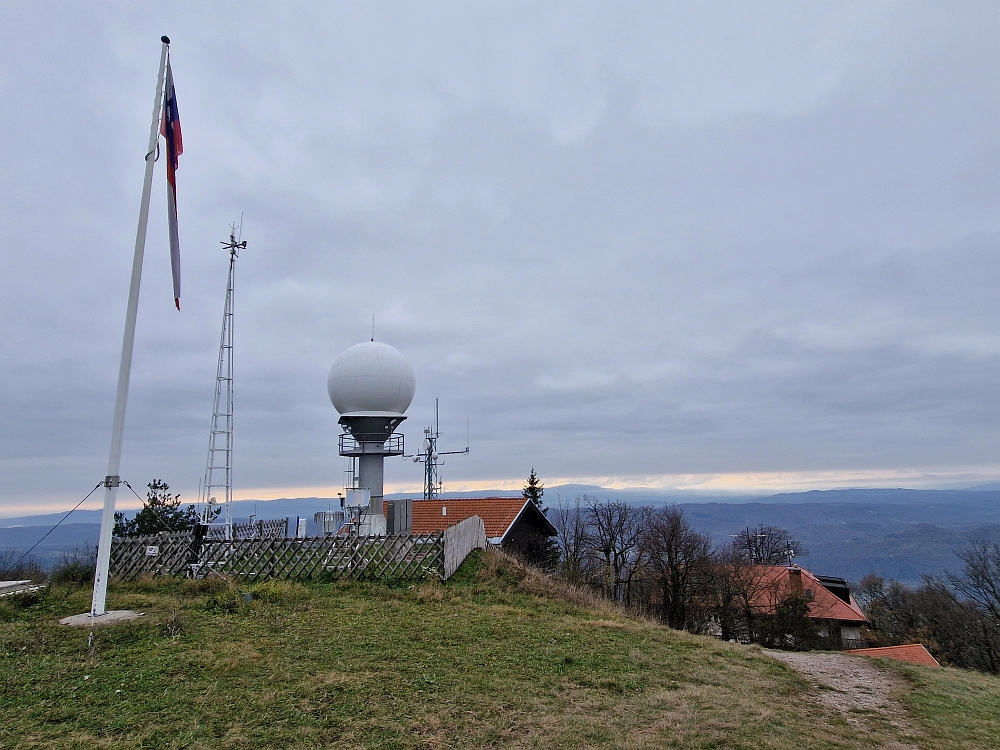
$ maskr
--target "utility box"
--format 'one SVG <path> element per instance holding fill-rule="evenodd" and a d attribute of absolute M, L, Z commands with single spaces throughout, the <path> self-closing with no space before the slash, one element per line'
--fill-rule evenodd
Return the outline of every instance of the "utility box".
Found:
<path fill-rule="evenodd" d="M 325 511 L 315 513 L 314 518 L 315 522 L 323 536 L 329 536 L 338 533 L 344 525 L 345 519 L 345 515 L 344 511 Z"/>
<path fill-rule="evenodd" d="M 403 499 L 387 501 L 387 516 L 386 531 L 387 535 L 410 535 L 412 528 L 412 499 Z"/>
<path fill-rule="evenodd" d="M 346 507 L 368 507 L 371 499 L 370 489 L 364 488 L 354 488 L 346 490 Z"/>

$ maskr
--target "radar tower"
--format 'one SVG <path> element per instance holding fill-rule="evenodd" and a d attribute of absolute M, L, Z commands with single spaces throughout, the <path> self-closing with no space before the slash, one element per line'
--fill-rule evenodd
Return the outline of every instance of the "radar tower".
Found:
<path fill-rule="evenodd" d="M 406 419 L 405 412 L 413 398 L 416 382 L 413 367 L 397 349 L 373 339 L 346 349 L 332 365 L 327 383 L 330 400 L 340 415 L 339 421 L 343 431 L 339 439 L 339 454 L 350 459 L 345 501 L 347 508 L 357 508 L 357 530 L 363 536 L 384 536 L 386 529 L 386 518 L 382 511 L 384 480 L 384 457 L 404 454 L 403 435 L 394 431 Z"/>

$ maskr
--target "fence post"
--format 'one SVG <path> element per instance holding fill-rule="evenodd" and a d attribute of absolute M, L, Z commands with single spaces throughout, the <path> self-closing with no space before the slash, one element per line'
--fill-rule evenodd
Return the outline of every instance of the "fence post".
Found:
<path fill-rule="evenodd" d="M 191 566 L 196 565 L 199 561 L 201 547 L 205 536 L 206 526 L 199 523 L 194 526 L 190 551 L 187 563 L 189 576 L 194 577 L 191 573 Z"/>

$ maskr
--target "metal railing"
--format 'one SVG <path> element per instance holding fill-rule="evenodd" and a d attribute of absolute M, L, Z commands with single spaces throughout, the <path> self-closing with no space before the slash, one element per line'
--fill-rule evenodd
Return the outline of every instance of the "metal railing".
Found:
<path fill-rule="evenodd" d="M 366 454 L 399 455 L 404 454 L 404 441 L 402 433 L 393 433 L 386 438 L 384 433 L 363 434 L 357 435 L 346 432 L 340 435 L 339 442 L 339 453 L 343 456 L 357 456 Z"/>

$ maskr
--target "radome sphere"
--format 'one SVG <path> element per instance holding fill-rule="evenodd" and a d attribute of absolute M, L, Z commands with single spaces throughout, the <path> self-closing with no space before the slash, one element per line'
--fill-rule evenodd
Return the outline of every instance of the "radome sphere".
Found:
<path fill-rule="evenodd" d="M 415 372 L 408 360 L 394 347 L 380 342 L 370 341 L 352 346 L 342 353 L 332 365 L 328 378 L 328 391 L 331 402 L 341 415 L 374 416 L 402 416 L 412 401 L 415 391 Z"/>

